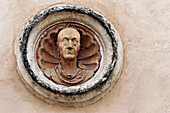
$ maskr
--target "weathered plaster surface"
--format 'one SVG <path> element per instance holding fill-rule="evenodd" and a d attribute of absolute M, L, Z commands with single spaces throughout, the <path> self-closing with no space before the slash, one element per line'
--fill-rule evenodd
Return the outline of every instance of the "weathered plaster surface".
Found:
<path fill-rule="evenodd" d="M 69 0 L 71 1 L 63 0 L 54 1 L 40 0 L 0 0 L 0 40 L 1 38 L 0 52 L 0 112 L 5 113 L 44 113 L 68 113 L 72 112 L 77 113 L 91 112 L 96 113 L 101 113 L 105 112 L 110 113 L 166 113 L 170 112 L 170 31 L 170 1 L 166 0 L 116 0 Z M 32 95 L 24 86 L 21 82 L 16 70 L 16 64 L 13 52 L 13 44 L 16 37 L 23 24 L 35 14 L 43 9 L 47 8 L 49 5 L 62 4 L 60 3 L 83 6 L 97 11 L 106 17 L 115 27 L 119 33 L 124 47 L 124 65 L 122 73 L 118 81 L 112 90 L 101 100 L 95 104 L 80 108 L 76 108 L 60 107 L 55 105 L 51 105 L 46 103 Z"/>

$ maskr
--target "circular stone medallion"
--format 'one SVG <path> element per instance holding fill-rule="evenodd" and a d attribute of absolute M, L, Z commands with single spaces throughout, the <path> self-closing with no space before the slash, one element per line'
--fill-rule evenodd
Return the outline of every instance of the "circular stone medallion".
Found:
<path fill-rule="evenodd" d="M 56 5 L 44 10 L 30 19 L 25 25 L 20 32 L 15 44 L 15 53 L 17 62 L 18 72 L 20 76 L 22 81 L 29 90 L 38 97 L 50 103 L 57 103 L 64 106 L 84 106 L 95 102 L 100 99 L 109 91 L 115 83 L 119 76 L 123 62 L 122 45 L 118 34 L 114 28 L 103 16 L 96 12 L 86 8 L 78 6 L 60 5 Z"/>

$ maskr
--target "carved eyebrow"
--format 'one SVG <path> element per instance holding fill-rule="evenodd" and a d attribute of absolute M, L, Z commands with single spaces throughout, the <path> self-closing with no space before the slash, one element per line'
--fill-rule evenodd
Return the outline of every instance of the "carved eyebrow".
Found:
<path fill-rule="evenodd" d="M 65 39 L 69 40 L 69 38 L 67 37 L 63 37 L 62 41 L 63 40 Z"/>
<path fill-rule="evenodd" d="M 75 40 L 78 39 L 74 37 L 70 40 Z"/>

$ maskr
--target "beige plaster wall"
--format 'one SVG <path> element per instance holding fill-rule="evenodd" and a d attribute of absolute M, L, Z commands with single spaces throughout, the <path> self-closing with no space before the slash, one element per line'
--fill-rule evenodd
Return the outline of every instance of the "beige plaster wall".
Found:
<path fill-rule="evenodd" d="M 170 0 L 68 0 L 4 0 L 0 0 L 0 113 L 87 113 L 158 113 L 170 113 Z M 107 94 L 103 99 L 92 105 L 80 108 L 71 108 L 52 105 L 46 103 L 32 95 L 24 86 L 21 82 L 16 70 L 16 64 L 13 52 L 13 45 L 18 33 L 22 26 L 31 16 L 53 4 L 68 4 L 84 6 L 97 11 L 103 15 L 113 24 L 120 34 L 124 49 L 124 64 L 122 73 L 118 81 L 110 93 Z"/>

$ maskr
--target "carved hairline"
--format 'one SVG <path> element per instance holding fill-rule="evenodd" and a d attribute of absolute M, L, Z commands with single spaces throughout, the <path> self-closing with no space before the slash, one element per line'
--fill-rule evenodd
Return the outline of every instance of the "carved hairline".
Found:
<path fill-rule="evenodd" d="M 79 31 L 76 29 L 71 27 L 67 27 L 63 29 L 60 29 L 57 34 L 57 39 L 58 41 L 59 34 L 64 30 L 68 29 L 72 29 L 78 33 L 79 34 L 79 38 L 81 39 L 81 38 L 80 34 L 81 35 Z"/>

